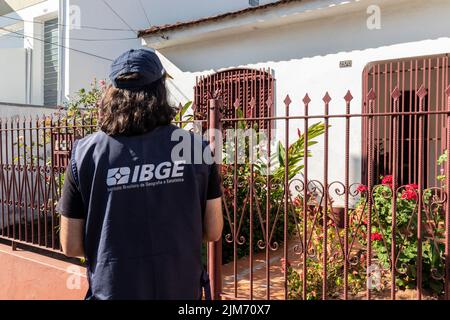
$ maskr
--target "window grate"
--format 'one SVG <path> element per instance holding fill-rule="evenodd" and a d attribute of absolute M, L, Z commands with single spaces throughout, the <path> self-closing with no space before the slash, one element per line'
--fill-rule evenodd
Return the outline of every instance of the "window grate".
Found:
<path fill-rule="evenodd" d="M 208 112 L 208 99 L 218 90 L 220 90 L 223 103 L 222 118 L 232 118 L 236 116 L 236 111 L 235 104 L 238 103 L 243 116 L 248 117 L 252 116 L 258 118 L 265 117 L 269 117 L 273 115 L 273 107 L 268 101 L 274 101 L 274 80 L 270 70 L 238 68 L 219 72 L 211 75 L 198 77 L 195 88 L 194 106 L 196 119 L 205 119 Z M 259 128 L 267 128 L 269 122 L 262 120 L 258 122 Z M 251 109 L 251 102 L 253 98 L 255 103 L 254 110 Z M 223 124 L 226 128 L 227 124 L 225 120 Z"/>

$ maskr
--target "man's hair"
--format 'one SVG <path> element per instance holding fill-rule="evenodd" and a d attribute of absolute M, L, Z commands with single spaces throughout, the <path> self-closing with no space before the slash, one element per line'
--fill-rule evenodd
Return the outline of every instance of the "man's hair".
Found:
<path fill-rule="evenodd" d="M 130 90 L 116 88 L 112 85 L 108 86 L 101 100 L 99 109 L 101 130 L 110 136 L 119 135 L 131 136 L 143 134 L 151 131 L 156 127 L 170 124 L 176 113 L 175 109 L 171 107 L 168 102 L 167 91 L 165 84 L 165 76 L 145 88 Z M 135 80 L 140 76 L 136 72 L 118 77 L 119 81 Z"/>

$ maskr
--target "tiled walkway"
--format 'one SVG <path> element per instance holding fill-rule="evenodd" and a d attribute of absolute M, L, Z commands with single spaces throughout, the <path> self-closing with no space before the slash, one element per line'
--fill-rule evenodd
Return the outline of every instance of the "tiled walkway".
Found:
<path fill-rule="evenodd" d="M 237 295 L 235 295 L 235 285 L 234 266 L 233 262 L 224 265 L 222 269 L 223 277 L 223 299 L 250 299 L 250 279 L 249 258 L 245 257 L 238 260 L 237 269 Z M 282 270 L 283 247 L 281 246 L 277 251 L 270 251 L 270 300 L 283 300 L 285 292 L 284 285 L 284 274 Z M 267 299 L 267 268 L 265 254 L 265 250 L 253 255 L 253 299 Z M 288 253 L 289 261 L 292 267 L 301 273 L 301 255 L 295 253 L 294 248 L 298 243 L 293 241 L 289 244 Z M 401 300 L 412 300 L 416 299 L 416 290 L 397 291 L 396 299 Z M 379 300 L 390 299 L 390 290 L 389 288 L 381 292 L 374 292 L 372 298 Z M 356 296 L 349 296 L 349 299 L 360 300 L 365 298 L 365 292 L 361 292 Z M 428 296 L 424 293 L 423 299 L 427 300 L 432 298 Z"/>
<path fill-rule="evenodd" d="M 282 270 L 282 259 L 284 256 L 282 246 L 276 251 L 270 251 L 270 298 L 275 300 L 284 299 L 284 274 Z M 265 250 L 253 255 L 253 299 L 267 299 L 267 274 L 266 255 Z M 237 269 L 237 299 L 250 299 L 250 277 L 249 258 L 245 257 L 238 260 Z M 223 292 L 235 299 L 235 287 L 234 266 L 233 261 L 223 266 L 222 272 L 224 276 L 223 287 Z M 296 242 L 289 243 L 288 253 L 289 261 L 293 267 L 298 267 L 301 260 L 301 256 L 293 252 Z"/>

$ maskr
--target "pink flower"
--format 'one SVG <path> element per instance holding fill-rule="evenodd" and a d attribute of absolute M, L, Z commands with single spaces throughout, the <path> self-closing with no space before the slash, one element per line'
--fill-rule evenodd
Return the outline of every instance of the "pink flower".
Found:
<path fill-rule="evenodd" d="M 368 187 L 364 185 L 359 185 L 357 189 L 358 192 L 362 193 L 368 191 Z"/>
<path fill-rule="evenodd" d="M 387 186 L 392 187 L 393 182 L 393 178 L 392 175 L 388 175 L 382 178 L 382 184 Z"/>
<path fill-rule="evenodd" d="M 382 235 L 380 233 L 376 232 L 375 232 L 371 234 L 371 240 L 374 241 L 381 241 L 382 239 Z"/>
<path fill-rule="evenodd" d="M 99 84 L 102 88 L 103 87 L 106 85 L 106 81 L 104 80 L 99 80 Z"/>
<path fill-rule="evenodd" d="M 416 200 L 417 198 L 417 194 L 415 190 L 411 188 L 408 188 L 402 192 L 401 198 L 405 200 Z"/>

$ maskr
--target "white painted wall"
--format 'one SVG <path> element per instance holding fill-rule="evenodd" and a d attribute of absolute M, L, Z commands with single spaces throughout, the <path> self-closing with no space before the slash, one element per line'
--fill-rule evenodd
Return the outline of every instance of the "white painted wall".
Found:
<path fill-rule="evenodd" d="M 23 48 L 23 39 L 22 39 L 18 37 L 6 35 L 0 35 L 0 49 L 22 48 Z"/>
<path fill-rule="evenodd" d="M 11 92 L 19 93 L 15 86 L 19 84 L 21 88 L 26 86 L 26 78 L 22 79 L 18 78 L 13 81 L 8 83 L 0 88 L 0 101 L 7 102 L 11 102 L 20 101 L 37 105 L 43 104 L 43 42 L 41 41 L 43 37 L 43 22 L 58 16 L 59 8 L 59 0 L 48 0 L 11 13 L 5 16 L 12 18 L 24 20 L 23 25 L 23 30 L 19 30 L 24 33 L 26 37 L 22 41 L 22 48 L 26 48 L 30 50 L 32 56 L 28 63 L 30 64 L 31 72 L 29 72 L 29 82 L 31 82 L 31 88 L 28 92 L 28 97 L 25 90 L 21 96 L 14 96 L 14 99 L 7 100 L 8 95 Z M 16 24 L 21 22 L 5 18 L 0 17 L 0 26 L 4 27 L 10 25 Z M 20 68 L 27 68 L 24 58 Z M 12 45 L 1 41 L 0 46 L 4 45 Z M 0 55 L 5 49 L 0 49 Z M 17 36 L 17 34 L 12 33 L 11 36 Z M 3 71 L 3 66 L 0 70 Z M 15 42 L 17 45 L 17 38 Z"/>
<path fill-rule="evenodd" d="M 368 30 L 366 26 L 367 16 L 364 3 L 371 4 L 378 1 L 364 1 L 360 2 L 361 10 L 345 13 L 322 19 L 317 19 L 270 29 L 258 30 L 188 45 L 161 49 L 160 54 L 165 57 L 165 62 L 186 97 L 191 100 L 195 76 L 231 67 L 269 67 L 273 69 L 276 80 L 276 115 L 284 115 L 283 100 L 288 93 L 292 99 L 291 114 L 302 114 L 303 110 L 301 100 L 307 91 L 311 96 L 310 113 L 319 114 L 323 112 L 322 97 L 328 90 L 333 99 L 330 106 L 330 113 L 345 113 L 345 105 L 342 98 L 348 89 L 352 91 L 354 98 L 352 105 L 352 112 L 361 112 L 362 72 L 366 64 L 372 61 L 450 52 L 450 1 L 442 0 L 395 2 L 381 2 L 382 24 L 381 30 Z M 330 180 L 344 181 L 344 121 L 332 121 L 331 136 L 333 140 L 330 150 L 331 167 Z M 361 137 L 361 122 L 352 119 L 350 160 L 352 169 L 350 181 L 360 181 Z M 323 161 L 311 161 L 311 179 L 321 179 Z M 313 148 L 314 159 L 323 159 L 323 144 Z M 339 69 L 340 60 L 353 60 L 353 68 Z M 279 138 L 284 130 L 283 121 L 277 124 Z M 291 127 L 291 137 L 296 137 L 296 124 Z M 303 127 L 299 120 L 298 126 Z"/>
<path fill-rule="evenodd" d="M 24 24 L 24 32 L 27 38 L 22 40 L 15 38 L 0 38 L 0 48 L 22 47 L 32 49 L 31 95 L 28 99 L 30 103 L 39 105 L 43 103 L 43 46 L 42 37 L 43 27 L 42 22 L 60 16 L 60 23 L 64 25 L 71 25 L 74 18 L 80 24 L 81 28 L 62 27 L 61 34 L 61 43 L 65 48 L 61 48 L 61 66 L 62 70 L 61 87 L 61 102 L 67 99 L 79 89 L 88 87 L 94 79 L 103 79 L 107 78 L 111 60 L 130 48 L 141 48 L 141 42 L 134 31 L 128 30 L 128 26 L 119 18 L 100 0 L 48 0 L 7 14 L 8 17 L 25 20 Z M 229 0 L 225 1 L 195 0 L 141 0 L 152 26 L 157 25 L 191 20 L 241 9 L 248 7 L 248 0 Z M 150 24 L 138 0 L 107 0 L 108 4 L 130 25 L 133 30 L 139 30 L 149 28 Z M 8 26 L 19 22 L 0 17 L 0 27 Z M 11 83 L 8 87 L 0 88 L 0 97 L 3 91 L 10 91 Z M 81 14 L 78 18 L 72 14 L 77 10 Z M 99 28 L 120 29 L 125 30 L 99 30 Z M 276 0 L 263 0 L 262 5 Z M 16 100 L 25 101 L 24 97 L 16 97 Z M 131 38 L 127 40 L 110 40 Z M 98 29 L 86 28 L 86 26 Z"/>
<path fill-rule="evenodd" d="M 21 119 L 25 118 L 27 119 L 31 118 L 35 119 L 35 116 L 39 116 L 56 114 L 58 110 L 54 108 L 48 107 L 29 105 L 25 104 L 25 105 L 10 104 L 0 103 L 0 117 L 9 119 L 13 118 L 17 118 Z"/>
<path fill-rule="evenodd" d="M 25 103 L 26 81 L 26 51 L 22 48 L 12 48 L 10 49 L 1 49 L 0 52 L 0 101 L 4 102 Z M 2 114 L 1 109 L 0 110 L 0 114 Z"/>
<path fill-rule="evenodd" d="M 67 30 L 66 34 L 67 38 L 66 45 L 71 48 L 93 54 L 107 59 L 87 55 L 73 50 L 66 50 L 66 80 L 65 97 L 69 96 L 79 89 L 88 87 L 94 78 L 99 79 L 107 78 L 110 64 L 109 59 L 113 59 L 129 48 L 141 48 L 141 41 L 136 38 L 136 33 L 130 30 L 128 26 L 118 17 L 100 0 L 66 0 L 68 20 L 70 13 L 74 8 L 78 7 L 81 14 L 80 26 L 92 26 L 106 28 L 119 28 L 124 30 L 105 31 L 86 28 Z M 153 25 L 171 24 L 180 21 L 187 21 L 204 17 L 241 9 L 248 7 L 248 0 L 228 0 L 224 1 L 196 0 L 141 0 L 152 26 Z M 150 27 L 147 18 L 138 0 L 123 1 L 119 0 L 108 0 L 109 4 L 130 26 L 134 30 L 141 30 Z M 125 39 L 135 37 L 130 40 L 102 41 L 82 41 L 76 39 Z M 261 4 L 271 2 L 275 0 L 264 0 Z"/>

